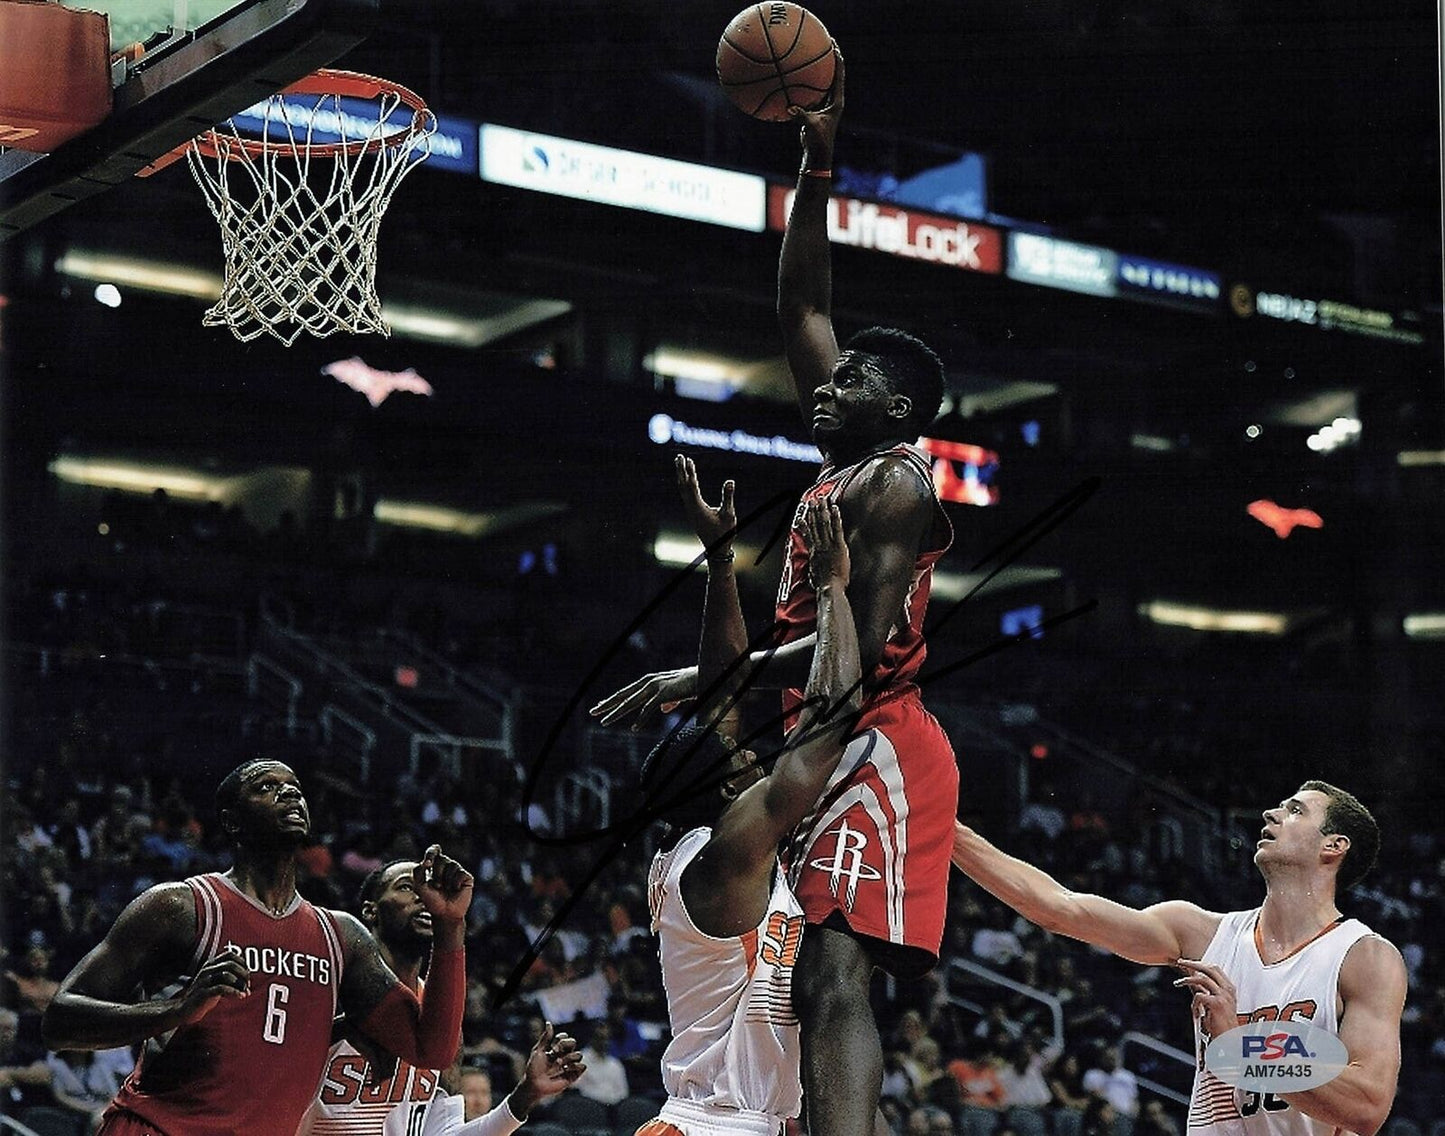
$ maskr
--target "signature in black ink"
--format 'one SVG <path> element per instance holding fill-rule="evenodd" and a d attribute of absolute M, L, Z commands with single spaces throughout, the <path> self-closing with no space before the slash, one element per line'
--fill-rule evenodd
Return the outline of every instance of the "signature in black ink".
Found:
<path fill-rule="evenodd" d="M 603 870 L 634 840 L 681 801 L 695 794 L 715 791 L 729 775 L 722 756 L 703 778 L 672 790 L 670 773 L 655 785 L 642 786 L 643 796 L 632 813 L 617 823 L 589 832 L 553 836 L 526 828 L 534 841 L 547 846 L 574 846 L 606 841 L 606 846 L 593 854 L 591 864 L 532 942 L 504 982 L 491 990 L 494 1010 L 514 996 L 525 974 Z M 983 574 L 964 596 L 950 605 L 929 625 L 929 637 L 934 638 L 986 584 L 1076 512 L 1098 489 L 1102 480 L 1093 476 L 1053 503 L 977 561 L 972 570 Z M 549 756 L 584 696 L 631 637 L 702 565 L 710 547 L 677 573 L 618 635 L 564 706 L 529 767 L 523 790 L 523 817 L 533 802 Z M 919 674 L 916 681 L 920 688 L 1094 610 L 1098 601 L 1092 600 L 1011 635 L 1001 637 L 958 659 Z M 706 704 L 733 683 L 739 667 L 749 666 L 747 655 L 759 650 L 765 657 L 728 697 L 723 708 L 730 707 L 758 681 L 781 642 L 783 626 L 775 621 L 752 638 L 745 653 L 714 682 L 694 696 L 697 704 Z M 746 515 L 717 543 L 725 543 L 782 504 L 793 502 L 794 494 L 780 492 Z M 831 707 L 816 701 L 811 730 L 837 729 L 834 720 L 855 691 L 849 690 Z M 757 748 L 753 743 L 780 725 L 786 715 L 779 714 L 761 723 L 736 743 L 743 748 Z M 761 559 L 786 532 L 792 520 L 791 507 L 771 533 L 757 559 Z M 783 751 L 781 746 L 759 754 L 759 763 L 769 770 Z M 681 724 L 673 726 L 664 740 L 673 739 Z"/>

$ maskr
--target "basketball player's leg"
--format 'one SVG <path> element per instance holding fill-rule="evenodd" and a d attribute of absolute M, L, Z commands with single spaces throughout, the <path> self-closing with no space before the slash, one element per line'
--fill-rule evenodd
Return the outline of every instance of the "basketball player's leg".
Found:
<path fill-rule="evenodd" d="M 803 936 L 792 985 L 795 1008 L 800 1021 L 802 1076 L 808 1136 L 873 1136 L 883 1070 L 882 1047 L 868 994 L 874 964 L 864 946 L 852 935 L 827 924 L 809 924 Z"/>

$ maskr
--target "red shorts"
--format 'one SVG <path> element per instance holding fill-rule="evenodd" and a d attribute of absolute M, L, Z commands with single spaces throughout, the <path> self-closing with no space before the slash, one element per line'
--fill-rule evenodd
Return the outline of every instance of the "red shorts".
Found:
<path fill-rule="evenodd" d="M 936 964 L 943 935 L 959 777 L 954 751 L 940 724 L 924 709 L 916 691 L 878 701 L 866 709 L 816 810 L 795 832 L 788 846 L 789 880 L 809 923 L 835 922 L 840 915 L 852 932 L 888 946 L 874 953 L 875 961 L 891 969 L 922 972 Z M 909 960 L 899 968 L 889 966 L 890 960 Z"/>

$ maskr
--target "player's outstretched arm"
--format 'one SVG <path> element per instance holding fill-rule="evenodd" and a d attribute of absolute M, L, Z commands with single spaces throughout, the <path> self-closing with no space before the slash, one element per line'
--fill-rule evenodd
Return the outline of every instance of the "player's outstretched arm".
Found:
<path fill-rule="evenodd" d="M 956 821 L 952 857 L 953 865 L 1009 907 L 1046 931 L 1082 940 L 1138 963 L 1173 966 L 1181 957 L 1197 958 L 1207 948 L 1221 917 L 1184 901 L 1167 901 L 1139 911 L 1097 895 L 1073 892 L 1042 870 L 1005 853 L 970 828 Z"/>
<path fill-rule="evenodd" d="M 737 524 L 732 481 L 724 482 L 721 503 L 715 507 L 704 502 L 693 460 L 678 454 L 675 459 L 675 479 L 687 516 L 705 549 L 708 574 L 698 665 L 645 675 L 593 705 L 589 713 L 608 726 L 633 716 L 637 727 L 652 724 L 662 713 L 694 695 L 708 693 L 711 708 L 701 711 L 705 720 L 727 712 L 727 706 L 746 680 L 746 666 L 736 666 L 747 650 L 746 631 L 733 573 L 733 544 Z"/>
<path fill-rule="evenodd" d="M 460 864 L 432 844 L 413 872 L 418 896 L 433 918 L 433 944 L 426 986 L 420 999 L 399 981 L 382 956 L 376 940 L 360 921 L 347 913 L 335 913 L 346 953 L 341 992 L 342 1008 L 358 1029 L 374 1042 L 416 1068 L 443 1069 L 453 1064 L 458 1050 L 466 995 L 465 950 L 465 919 L 472 895 L 473 878 Z"/>
<path fill-rule="evenodd" d="M 698 656 L 697 689 L 709 704 L 698 708 L 698 723 L 717 729 L 724 737 L 735 738 L 737 722 L 736 701 L 746 678 L 747 633 L 733 567 L 733 540 L 736 532 L 735 483 L 730 480 L 724 482 L 719 506 L 710 506 L 704 501 L 693 460 L 680 454 L 675 459 L 675 475 L 685 511 L 706 552 L 707 579 Z"/>
<path fill-rule="evenodd" d="M 1338 1033 L 1349 1054 L 1349 1064 L 1335 1079 L 1313 1090 L 1282 1094 L 1284 1100 L 1311 1118 L 1361 1136 L 1373 1136 L 1386 1121 L 1394 1101 L 1401 1061 L 1400 1028 L 1407 987 L 1406 969 L 1398 950 L 1389 942 L 1373 936 L 1359 940 L 1348 952 L 1340 971 L 1339 989 L 1344 1008 Z"/>
<path fill-rule="evenodd" d="M 719 821 L 708 844 L 685 869 L 684 886 L 689 888 L 688 907 L 700 930 L 717 936 L 737 934 L 757 926 L 765 913 L 778 844 L 812 809 L 838 762 L 861 705 L 861 676 L 857 637 L 847 593 L 850 565 L 841 516 L 835 503 L 810 503 L 803 518 L 803 531 L 812 553 L 811 569 L 818 598 L 817 643 L 800 720 L 789 735 L 772 773 L 746 790 Z"/>
<path fill-rule="evenodd" d="M 565 1033 L 556 1033 L 552 1024 L 548 1021 L 528 1057 L 523 1078 L 506 1098 L 481 1117 L 462 1122 L 459 1113 L 448 1122 L 435 1126 L 428 1123 L 422 1136 L 511 1136 L 527 1119 L 533 1106 L 570 1088 L 586 1069 L 574 1038 Z M 450 1093 L 458 1092 L 459 1069 L 455 1067 L 443 1075 L 443 1087 Z"/>
<path fill-rule="evenodd" d="M 126 907 L 104 939 L 66 976 L 42 1019 L 43 1040 L 50 1050 L 104 1049 L 134 1044 L 199 1020 L 224 997 L 240 998 L 249 994 L 249 972 L 236 951 L 225 951 L 199 969 L 178 994 L 166 999 L 136 1002 L 136 990 L 181 978 L 190 964 L 198 930 L 191 890 L 183 883 L 168 883 L 149 888 Z"/>
<path fill-rule="evenodd" d="M 503 1102 L 517 1119 L 526 1120 L 532 1108 L 541 1102 L 561 1093 L 575 1083 L 586 1070 L 576 1040 L 566 1033 L 556 1033 L 552 1024 L 548 1021 L 528 1056 L 524 1077 Z M 481 1132 L 474 1133 L 464 1127 L 465 1136 L 488 1136 Z"/>
<path fill-rule="evenodd" d="M 799 123 L 802 143 L 802 164 L 789 222 L 783 239 L 779 266 L 777 311 L 787 356 L 804 422 L 811 427 L 814 404 L 813 391 L 829 377 L 839 353 L 831 318 L 831 259 L 827 229 L 827 207 L 832 179 L 820 175 L 832 168 L 834 143 L 844 104 L 844 68 L 840 52 L 837 61 L 834 84 L 828 103 L 820 110 L 808 111 L 795 107 L 790 110 Z"/>

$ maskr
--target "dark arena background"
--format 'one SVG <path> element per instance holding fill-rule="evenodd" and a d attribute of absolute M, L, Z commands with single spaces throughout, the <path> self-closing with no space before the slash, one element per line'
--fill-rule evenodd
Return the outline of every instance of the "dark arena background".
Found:
<path fill-rule="evenodd" d="M 616 846 L 591 836 L 635 811 L 627 780 L 660 732 L 598 727 L 585 709 L 636 675 L 694 660 L 703 583 L 672 481 L 673 454 L 691 455 L 709 492 L 732 476 L 742 513 L 781 498 L 739 541 L 744 608 L 756 628 L 770 617 L 781 561 L 776 534 L 817 460 L 791 397 L 774 311 L 777 251 L 799 154 L 795 128 L 750 120 L 724 98 L 711 69 L 735 2 L 480 1 L 352 4 L 366 26 L 321 60 L 408 84 L 441 118 L 431 157 L 398 188 L 380 228 L 377 286 L 393 334 L 250 340 L 201 324 L 224 271 L 218 229 L 183 161 L 144 180 L 74 168 L 86 191 L 23 188 L 32 158 L 0 152 L 0 404 L 3 408 L 3 1014 L 0 1110 L 85 1131 L 81 1111 L 56 1119 L 37 1018 L 54 986 L 143 887 L 227 864 L 210 798 L 219 777 L 249 755 L 281 758 L 301 774 L 314 820 L 302 894 L 344 908 L 369 868 L 438 841 L 475 873 L 464 1053 L 503 1086 L 543 1014 L 584 1040 L 609 1020 L 631 1096 L 591 1110 L 571 1091 L 530 1123 L 625 1136 L 654 1111 L 666 1019 L 644 891 L 655 832 Z M 1402 1075 L 1388 1136 L 1445 1133 L 1445 799 L 1445 400 L 1442 396 L 1440 115 L 1437 10 L 1425 0 L 1074 0 L 1068 3 L 815 0 L 847 60 L 847 105 L 834 166 L 834 317 L 840 331 L 895 323 L 933 344 L 948 368 L 944 411 L 925 442 L 957 536 L 934 585 L 926 696 L 960 756 L 960 817 L 1072 886 L 1138 905 L 1176 896 L 1224 911 L 1257 905 L 1264 891 L 1251 859 L 1263 810 L 1315 777 L 1349 788 L 1374 810 L 1385 835 L 1378 869 L 1339 902 L 1399 946 L 1409 969 Z M 1136 1078 L 1140 1111 L 1115 1133 L 1182 1133 L 1193 1060 L 1187 997 L 1163 968 L 1142 969 L 1028 925 L 955 874 L 943 963 L 924 981 L 875 983 L 889 1120 L 910 1136 L 1076 1134 L 1079 1110 L 969 1098 L 955 1065 L 1045 1057 L 1061 1086 L 1115 1059 Z M 162 71 L 172 2 L 112 3 L 111 44 L 152 41 Z M 185 16 L 197 39 L 266 0 L 191 2 Z M 424 379 L 373 404 L 357 387 L 367 369 Z M 569 903 L 559 931 L 528 966 L 528 944 Z"/>

